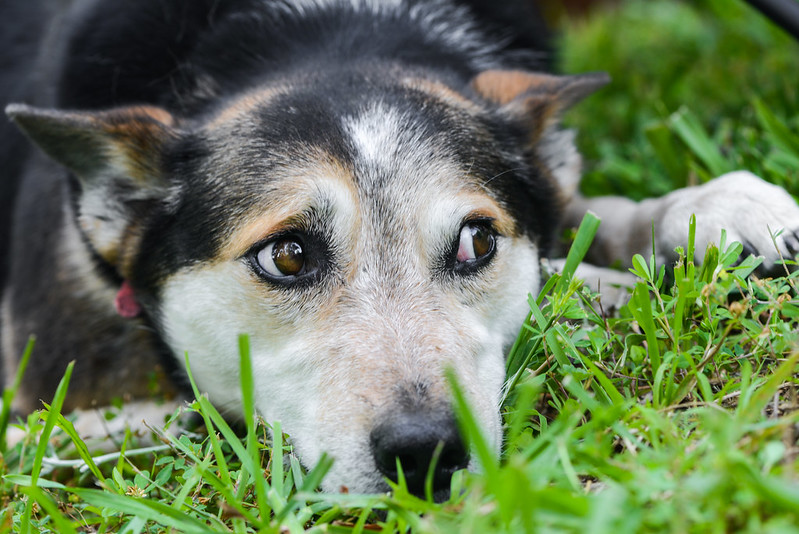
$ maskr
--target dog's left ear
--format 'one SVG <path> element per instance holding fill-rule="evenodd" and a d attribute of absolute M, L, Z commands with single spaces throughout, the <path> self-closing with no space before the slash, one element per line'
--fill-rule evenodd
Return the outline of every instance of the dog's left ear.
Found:
<path fill-rule="evenodd" d="M 603 72 L 589 73 L 577 75 L 561 76 L 515 70 L 489 70 L 481 73 L 472 80 L 472 88 L 484 99 L 499 106 L 502 110 L 512 116 L 521 118 L 529 124 L 531 141 L 536 143 L 548 126 L 558 119 L 560 113 L 610 82 L 609 74 Z"/>
<path fill-rule="evenodd" d="M 78 193 L 79 223 L 95 250 L 124 276 L 125 260 L 139 246 L 136 241 L 137 229 L 152 208 L 165 199 L 169 193 L 169 182 L 164 172 L 162 162 L 166 144 L 178 136 L 172 116 L 163 109 L 148 106 L 119 108 L 106 111 L 78 112 L 36 108 L 13 103 L 6 108 L 6 113 L 32 141 L 54 160 L 68 168 L 78 179 L 80 186 Z"/>

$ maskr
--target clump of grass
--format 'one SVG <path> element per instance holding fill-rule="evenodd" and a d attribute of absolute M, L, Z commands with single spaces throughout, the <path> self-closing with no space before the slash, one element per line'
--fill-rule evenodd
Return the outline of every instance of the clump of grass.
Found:
<path fill-rule="evenodd" d="M 563 275 L 554 275 L 539 294 L 530 298 L 530 315 L 508 357 L 508 384 L 502 409 L 507 429 L 503 457 L 495 460 L 481 446 L 481 432 L 453 381 L 458 417 L 486 466 L 482 473 L 457 473 L 449 502 L 437 503 L 410 495 L 400 482 L 390 495 L 323 494 L 316 490 L 330 462 L 324 459 L 311 473 L 302 469 L 278 423 L 269 426 L 253 416 L 249 348 L 243 337 L 240 346 L 246 433 L 240 438 L 202 394 L 185 409 L 200 414 L 206 434 L 160 435 L 165 448 L 142 455 L 128 440 L 113 464 L 94 457 L 59 411 L 69 376 L 50 405 L 23 423 L 30 438 L 10 447 L 0 443 L 0 531 L 27 532 L 506 532 L 799 532 L 799 402 L 796 395 L 799 306 L 796 271 L 771 279 L 754 275 L 759 259 L 738 259 L 742 247 L 722 237 L 697 266 L 691 237 L 666 283 L 663 267 L 642 256 L 632 259 L 637 281 L 627 304 L 612 318 L 600 314 L 597 297 L 571 276 L 598 222 L 589 218 L 578 233 Z M 799 159 L 797 88 L 790 75 L 797 47 L 741 4 L 712 0 L 688 2 L 629 1 L 611 17 L 602 15 L 567 32 L 565 63 L 574 71 L 604 68 L 615 75 L 617 85 L 579 108 L 573 118 L 597 145 L 584 147 L 594 164 L 587 191 L 645 196 L 741 167 L 794 188 Z M 85 468 L 53 467 L 67 453 L 66 444 Z M 751 87 L 751 95 L 730 85 L 732 71 L 736 82 Z M 664 38 L 649 29 L 654 25 L 666 28 Z"/>

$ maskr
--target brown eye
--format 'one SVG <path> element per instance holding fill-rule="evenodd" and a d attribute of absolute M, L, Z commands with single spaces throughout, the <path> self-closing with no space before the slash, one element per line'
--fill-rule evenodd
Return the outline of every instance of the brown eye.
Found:
<path fill-rule="evenodd" d="M 456 257 L 457 263 L 462 264 L 476 261 L 489 255 L 494 251 L 495 243 L 495 234 L 487 224 L 474 222 L 465 224 L 460 231 L 458 249 Z"/>
<path fill-rule="evenodd" d="M 295 239 L 287 238 L 270 242 L 262 249 L 258 253 L 256 257 L 259 266 L 268 274 L 277 278 L 295 276 L 302 274 L 305 263 L 305 259 L 302 244 Z"/>

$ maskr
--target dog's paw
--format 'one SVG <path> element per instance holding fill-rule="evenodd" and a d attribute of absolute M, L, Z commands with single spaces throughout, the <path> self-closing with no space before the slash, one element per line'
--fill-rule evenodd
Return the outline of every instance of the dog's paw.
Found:
<path fill-rule="evenodd" d="M 772 270 L 781 258 L 792 259 L 799 251 L 799 206 L 785 190 L 767 182 L 747 171 L 736 171 L 722 176 L 702 185 L 679 190 L 662 199 L 664 207 L 661 217 L 655 221 L 658 253 L 667 258 L 673 258 L 673 248 L 687 244 L 689 219 L 692 214 L 696 216 L 696 260 L 700 262 L 708 244 L 712 242 L 718 244 L 722 229 L 726 230 L 727 244 L 738 240 L 744 247 L 743 255 L 755 254 L 764 257 L 763 267 L 765 271 Z"/>

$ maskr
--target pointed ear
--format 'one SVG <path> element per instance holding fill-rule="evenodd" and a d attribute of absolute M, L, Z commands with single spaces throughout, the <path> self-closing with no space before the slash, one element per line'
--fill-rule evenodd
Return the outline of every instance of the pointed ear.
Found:
<path fill-rule="evenodd" d="M 472 80 L 472 87 L 482 98 L 501 107 L 508 114 L 521 117 L 529 122 L 531 129 L 531 141 L 536 142 L 547 127 L 557 120 L 560 114 L 571 106 L 605 85 L 610 81 L 609 75 L 602 72 L 565 76 L 560 76 L 514 70 L 489 70 L 481 73 Z"/>
<path fill-rule="evenodd" d="M 81 187 L 79 198 L 79 223 L 97 252 L 108 262 L 120 269 L 123 258 L 133 245 L 130 241 L 136 234 L 135 229 L 148 205 L 166 198 L 168 185 L 162 166 L 165 144 L 178 135 L 174 129 L 172 116 L 166 111 L 152 107 L 133 107 L 97 112 L 71 112 L 36 108 L 13 103 L 6 108 L 6 113 L 34 143 L 53 159 L 67 168 L 77 177 Z"/>

